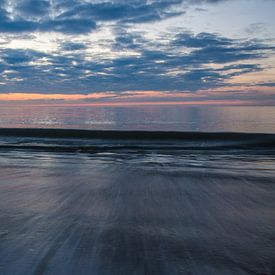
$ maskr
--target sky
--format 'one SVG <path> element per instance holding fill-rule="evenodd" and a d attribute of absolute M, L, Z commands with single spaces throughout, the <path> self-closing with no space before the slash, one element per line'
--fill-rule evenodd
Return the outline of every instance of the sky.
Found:
<path fill-rule="evenodd" d="M 12 102 L 65 104 L 69 103 L 90 104 L 162 104 L 169 103 L 192 104 L 224 104 L 275 105 L 275 0 L 95 0 L 0 0 L 0 105 Z"/>

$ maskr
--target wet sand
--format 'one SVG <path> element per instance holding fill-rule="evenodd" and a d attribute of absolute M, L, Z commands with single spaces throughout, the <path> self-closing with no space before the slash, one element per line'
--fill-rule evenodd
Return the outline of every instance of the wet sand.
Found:
<path fill-rule="evenodd" d="M 219 152 L 157 152 L 106 152 L 91 154 L 15 150 L 8 149 L 0 151 L 0 275 L 39 274 L 111 274 L 275 274 L 275 252 L 274 248 L 275 234 L 275 195 L 274 191 L 275 175 L 275 156 L 266 154 L 223 151 Z"/>

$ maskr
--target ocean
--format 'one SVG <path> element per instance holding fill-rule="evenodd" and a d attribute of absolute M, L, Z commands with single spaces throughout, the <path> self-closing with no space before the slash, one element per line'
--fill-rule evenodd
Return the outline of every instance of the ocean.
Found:
<path fill-rule="evenodd" d="M 0 106 L 0 127 L 23 128 L 57 128 L 80 129 L 109 130 L 139 130 L 162 131 L 179 131 L 216 132 L 244 132 L 275 133 L 275 107 L 271 106 L 195 106 L 173 105 L 123 106 L 91 106 L 67 105 L 23 106 Z"/>
<path fill-rule="evenodd" d="M 134 274 L 274 274 L 275 206 L 275 107 L 226 107 L 148 106 L 120 107 L 42 106 L 0 106 L 0 275 L 43 274 L 97 274 L 101 275 Z"/>

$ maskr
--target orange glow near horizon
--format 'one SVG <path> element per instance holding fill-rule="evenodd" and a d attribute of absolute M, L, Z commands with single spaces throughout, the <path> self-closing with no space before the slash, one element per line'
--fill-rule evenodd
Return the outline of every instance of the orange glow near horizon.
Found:
<path fill-rule="evenodd" d="M 192 105 L 196 104 L 197 105 L 244 105 L 251 104 L 255 105 L 256 101 L 249 98 L 249 94 L 258 93 L 262 95 L 275 95 L 275 87 L 249 86 L 236 86 L 232 87 L 222 87 L 214 89 L 206 89 L 194 93 L 186 91 L 184 92 L 147 91 L 130 91 L 118 93 L 112 92 L 106 92 L 86 94 L 50 94 L 28 93 L 14 93 L 0 94 L 0 103 L 11 104 L 45 105 L 108 105 L 127 105 L 131 106 L 138 105 L 166 105 L 171 104 Z M 235 99 L 225 97 L 232 94 L 232 90 L 242 96 Z M 268 101 L 263 99 L 261 104 Z"/>
<path fill-rule="evenodd" d="M 242 105 L 242 106 L 247 105 L 255 105 L 255 103 L 251 101 L 233 100 L 210 100 L 206 101 L 173 101 L 157 102 L 159 101 L 153 102 L 144 101 L 136 102 L 109 102 L 87 103 L 70 102 L 66 103 L 40 103 L 36 104 L 29 102 L 23 105 L 28 106 L 60 106 L 58 107 L 69 106 L 122 106 L 120 107 L 127 106 L 138 106 L 149 105 L 147 106 L 154 105 L 206 105 L 204 106 L 211 105 L 226 105 L 230 106 L 235 105 L 237 106 Z M 20 105 L 23 106 L 17 102 L 14 104 L 7 104 L 7 106 L 16 106 Z"/>
<path fill-rule="evenodd" d="M 26 93 L 10 93 L 6 94 L 0 94 L 0 101 L 21 101 L 42 100 L 78 100 L 90 98 L 93 99 L 99 99 L 103 98 L 108 97 L 112 94 L 110 93 L 96 93 L 87 95 L 75 94 L 46 94 Z"/>

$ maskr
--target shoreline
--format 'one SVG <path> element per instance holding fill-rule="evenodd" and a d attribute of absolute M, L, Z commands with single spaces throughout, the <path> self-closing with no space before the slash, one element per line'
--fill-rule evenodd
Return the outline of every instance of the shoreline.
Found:
<path fill-rule="evenodd" d="M 61 138 L 77 138 L 94 139 L 98 138 L 105 139 L 113 139 L 117 138 L 122 139 L 168 139 L 182 139 L 189 140 L 187 139 L 198 140 L 206 139 L 213 140 L 239 140 L 245 138 L 253 139 L 254 138 L 266 137 L 275 138 L 275 134 L 271 133 L 261 133 L 239 132 L 209 132 L 187 131 L 155 131 L 133 130 L 96 130 L 80 129 L 46 128 L 0 128 L 0 136 L 10 136 L 33 137 Z"/>

